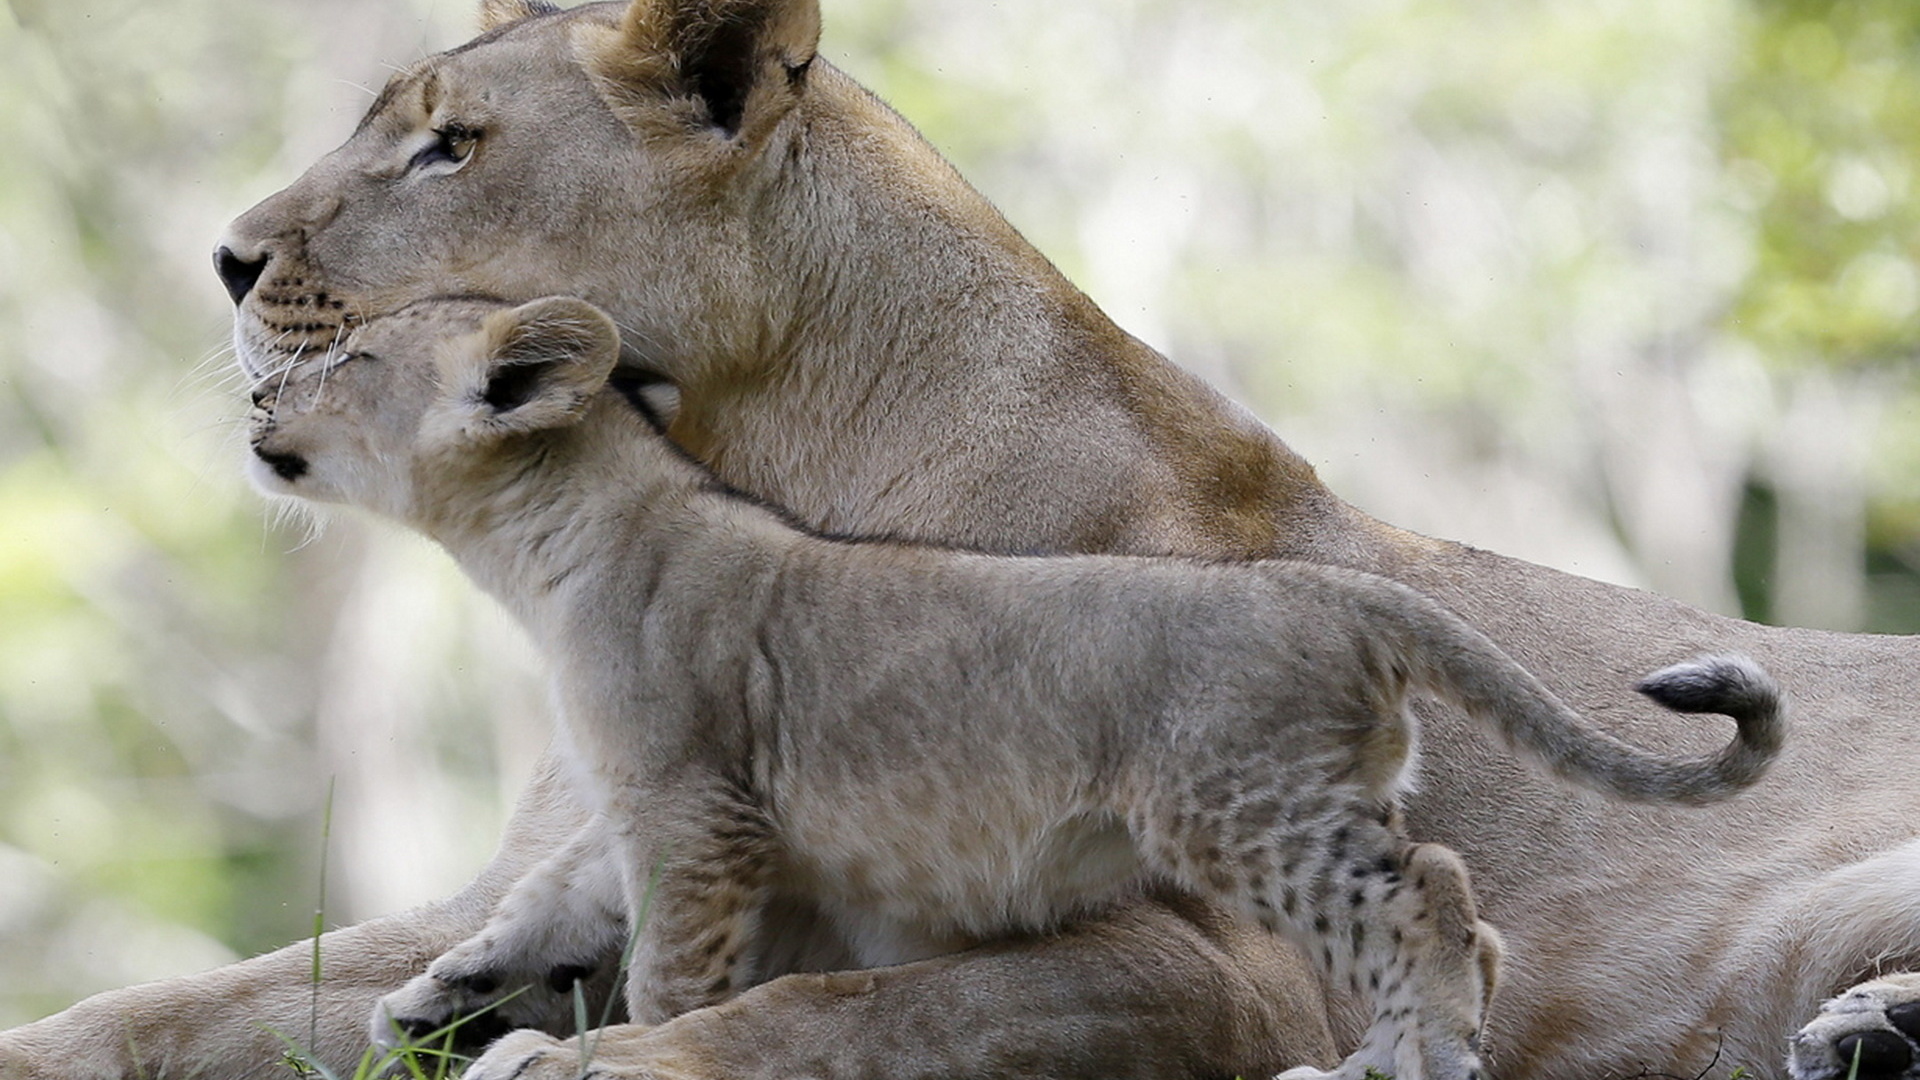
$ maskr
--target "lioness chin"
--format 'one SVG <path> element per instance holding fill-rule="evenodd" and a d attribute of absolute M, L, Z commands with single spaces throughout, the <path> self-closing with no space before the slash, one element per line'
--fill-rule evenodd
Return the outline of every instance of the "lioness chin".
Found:
<path fill-rule="evenodd" d="M 595 819 L 512 889 L 483 929 L 381 1005 L 374 1039 L 441 1032 L 464 1011 L 522 1013 L 521 995 L 552 1006 L 632 934 L 624 997 L 629 1017 L 655 1024 L 723 1001 L 752 980 L 751 930 L 783 895 L 820 909 L 853 934 L 859 965 L 893 964 L 1014 933 L 1044 932 L 1162 882 L 1205 896 L 1302 945 L 1325 977 L 1370 1001 L 1373 1018 L 1359 1048 L 1331 1074 L 1303 1065 L 1280 1080 L 1361 1079 L 1380 1070 L 1404 1080 L 1477 1080 L 1483 1007 L 1494 991 L 1499 939 L 1477 918 L 1464 866 L 1444 847 L 1410 847 L 1395 826 L 1418 738 L 1406 702 L 1417 691 L 1454 703 L 1506 745 L 1560 775 L 1622 798 L 1706 805 L 1758 782 L 1785 739 L 1780 691 L 1749 661 L 1724 657 L 1684 663 L 1650 675 L 1638 688 L 1669 708 L 1723 712 L 1739 721 L 1736 740 L 1713 757 L 1685 761 L 1647 754 L 1594 730 L 1476 631 L 1419 594 L 1379 577 L 1292 561 L 1223 563 L 1085 555 L 1025 558 L 819 537 L 721 485 L 669 443 L 610 380 L 621 348 L 607 316 L 578 299 L 549 298 L 514 307 L 428 301 L 365 324 L 339 346 L 267 376 L 255 390 L 251 434 L 255 481 L 268 492 L 373 509 L 430 535 L 522 621 L 549 656 L 568 754 Z M 468 1080 L 576 1070 L 563 1054 L 485 1054 Z"/>
<path fill-rule="evenodd" d="M 1796 738 L 1769 779 L 1736 805 L 1693 810 L 1611 806 L 1536 778 L 1450 708 L 1423 712 L 1428 767 L 1406 807 L 1412 834 L 1460 849 L 1510 954 L 1487 1028 L 1492 1074 L 1506 1078 L 1779 1073 L 1788 1035 L 1854 981 L 1920 961 L 1920 771 L 1910 766 L 1920 641 L 1765 628 L 1388 527 L 1341 502 L 1276 436 L 1105 319 L 893 113 L 815 54 L 811 0 L 635 0 L 558 12 L 489 0 L 483 38 L 399 74 L 345 145 L 234 223 L 217 256 L 244 365 L 257 375 L 336 340 L 352 323 L 433 296 L 474 292 L 517 301 L 566 292 L 593 300 L 634 333 L 626 364 L 679 389 L 672 437 L 734 486 L 778 501 L 814 527 L 1002 550 L 1184 554 L 1223 559 L 1287 556 L 1372 572 L 1415 586 L 1463 617 L 1599 724 L 1644 746 L 1699 749 L 1623 686 L 1673 656 L 1721 649 L 1755 656 L 1795 698 Z M 621 1029 L 595 1041 L 595 1068 L 611 1076 L 1219 1077 L 1335 1058 L 1358 1039 L 1358 1020 L 1291 950 L 1196 898 L 1165 890 L 1045 936 L 1010 938 L 899 967 L 834 975 L 792 974 L 650 1030 Z M 549 758 L 518 808 L 496 859 L 467 890 L 441 904 L 329 934 L 317 997 L 305 945 L 190 978 L 106 994 L 0 1038 L 0 1073 L 14 1077 L 194 1075 L 215 1080 L 274 1072 L 285 1048 L 266 1030 L 316 1031 L 315 1054 L 334 1063 L 357 1058 L 374 1005 L 477 930 L 507 887 L 585 819 Z M 822 913 L 796 905 L 761 926 L 769 974 L 846 967 L 850 943 Z M 1902 998 L 1877 993 L 1794 1049 L 1803 1076 L 1845 1076 L 1837 1042 L 1867 1030 L 1899 1037 Z"/>

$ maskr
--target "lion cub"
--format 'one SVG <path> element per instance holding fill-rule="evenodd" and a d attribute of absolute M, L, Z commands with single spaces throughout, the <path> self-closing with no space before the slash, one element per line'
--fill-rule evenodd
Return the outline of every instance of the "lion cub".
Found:
<path fill-rule="evenodd" d="M 1410 845 L 1397 830 L 1396 800 L 1408 782 L 1419 735 L 1405 704 L 1415 691 L 1446 697 L 1556 774 L 1629 799 L 1698 803 L 1726 797 L 1761 777 L 1784 737 L 1781 695 L 1760 668 L 1737 657 L 1693 660 L 1651 675 L 1639 689 L 1671 709 L 1733 716 L 1739 736 L 1715 757 L 1663 759 L 1591 728 L 1485 638 L 1423 596 L 1380 578 L 1321 566 L 1110 557 L 1013 558 L 819 536 L 721 485 L 674 448 L 609 381 L 620 343 L 608 317 L 581 301 L 555 297 L 511 308 L 467 300 L 427 303 L 364 326 L 340 349 L 272 374 L 255 391 L 253 476 L 265 491 L 367 507 L 431 535 L 525 624 L 553 664 L 564 740 L 597 820 L 518 884 L 483 930 L 382 1005 L 377 1036 L 529 984 L 557 996 L 634 929 L 625 1000 L 633 1020 L 649 1024 L 722 999 L 752 981 L 746 954 L 758 916 L 774 898 L 803 898 L 844 930 L 862 964 L 889 963 L 1053 924 L 1155 882 L 1212 895 L 1306 947 L 1326 973 L 1370 999 L 1374 1017 L 1361 1048 L 1332 1074 L 1301 1067 L 1286 1077 L 1477 1077 L 1477 1036 L 1499 953 L 1497 934 L 1477 919 L 1462 862 L 1439 845 Z"/>

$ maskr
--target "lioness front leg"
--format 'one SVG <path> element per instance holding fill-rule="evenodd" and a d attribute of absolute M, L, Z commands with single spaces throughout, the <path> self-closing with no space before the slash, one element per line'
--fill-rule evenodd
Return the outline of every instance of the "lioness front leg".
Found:
<path fill-rule="evenodd" d="M 1789 1068 L 1793 1080 L 1843 1080 L 1854 1075 L 1859 1080 L 1920 1080 L 1920 973 L 1901 973 L 1859 984 L 1824 1004 L 1818 1014 L 1789 1040 Z"/>
<path fill-rule="evenodd" d="M 1018 1078 L 1156 1080 L 1270 1076 L 1283 1065 L 1337 1060 L 1318 985 L 1294 951 L 1267 933 L 1210 905 L 1167 892 L 1044 935 L 1012 939 L 933 959 L 867 971 L 785 976 L 652 1028 L 622 1026 L 563 1041 L 520 1032 L 495 1045 L 468 1073 L 469 1080 L 574 1080 L 584 1074 L 614 1080 L 856 1080 L 1014 1080 Z"/>
<path fill-rule="evenodd" d="M 0 1034 L 0 1080 L 151 1080 L 162 1077 L 191 1077 L 195 1080 L 247 1080 L 284 1073 L 289 1039 L 308 1057 L 345 1074 L 367 1049 L 367 1017 L 381 997 L 401 987 L 435 957 L 479 930 L 501 896 L 535 863 L 547 837 L 570 835 L 587 818 L 558 774 L 556 757 L 548 754 L 519 803 L 498 853 L 474 882 L 450 900 L 326 933 L 321 939 L 320 983 L 313 985 L 313 942 L 300 942 L 261 956 L 193 975 L 99 994 L 51 1017 Z"/>
<path fill-rule="evenodd" d="M 7 1080 L 150 1080 L 161 1077 L 191 1077 L 195 1080 L 240 1080 L 286 1073 L 284 1061 L 295 1046 L 303 1057 L 348 1071 L 366 1049 L 366 1016 L 380 996 L 401 984 L 432 957 L 478 927 L 488 906 L 483 897 L 419 909 L 328 933 L 321 938 L 322 980 L 317 988 L 312 979 L 314 948 L 307 940 L 252 959 L 192 975 L 105 992 L 37 1022 L 0 1033 L 0 1078 Z"/>
<path fill-rule="evenodd" d="M 508 1031 L 527 1027 L 553 1032 L 572 1031 L 577 1024 L 574 995 L 577 986 L 585 995 L 588 1015 L 600 1018 L 617 979 L 616 962 L 626 938 L 626 900 L 618 865 L 608 845 L 608 822 L 598 815 L 576 832 L 569 842 L 516 883 L 481 931 L 444 953 L 402 989 L 383 998 L 373 1012 L 370 1033 L 375 1044 L 391 1048 L 411 1042 L 433 1043 L 447 1033 L 454 1048 L 473 1053 Z"/>

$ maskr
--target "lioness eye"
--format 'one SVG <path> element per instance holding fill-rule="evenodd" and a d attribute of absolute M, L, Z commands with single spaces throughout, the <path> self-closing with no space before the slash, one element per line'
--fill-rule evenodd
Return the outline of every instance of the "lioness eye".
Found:
<path fill-rule="evenodd" d="M 448 163 L 457 165 L 464 163 L 471 154 L 479 139 L 480 133 L 476 130 L 457 124 L 448 124 L 433 131 L 435 140 L 415 154 L 408 167 L 416 169 L 433 164 Z"/>

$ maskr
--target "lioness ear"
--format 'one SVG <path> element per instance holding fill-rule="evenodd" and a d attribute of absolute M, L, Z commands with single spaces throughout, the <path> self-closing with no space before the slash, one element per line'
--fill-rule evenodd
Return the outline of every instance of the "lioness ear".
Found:
<path fill-rule="evenodd" d="M 557 6 L 544 0 L 483 0 L 479 17 L 481 33 L 486 33 L 525 18 L 554 13 L 560 10 Z"/>
<path fill-rule="evenodd" d="M 479 333 L 480 349 L 470 351 L 462 362 L 468 367 L 458 382 L 471 431 L 507 434 L 563 426 L 578 420 L 595 394 L 606 384 L 619 356 L 619 334 L 611 319 L 594 305 L 569 297 L 549 297 L 487 316 Z"/>
<path fill-rule="evenodd" d="M 731 138 L 754 133 L 779 116 L 803 85 L 817 49 L 820 27 L 818 0 L 631 0 L 614 40 L 603 43 L 594 59 L 600 75 L 617 90 L 682 98 L 697 104 L 700 120 Z"/>

